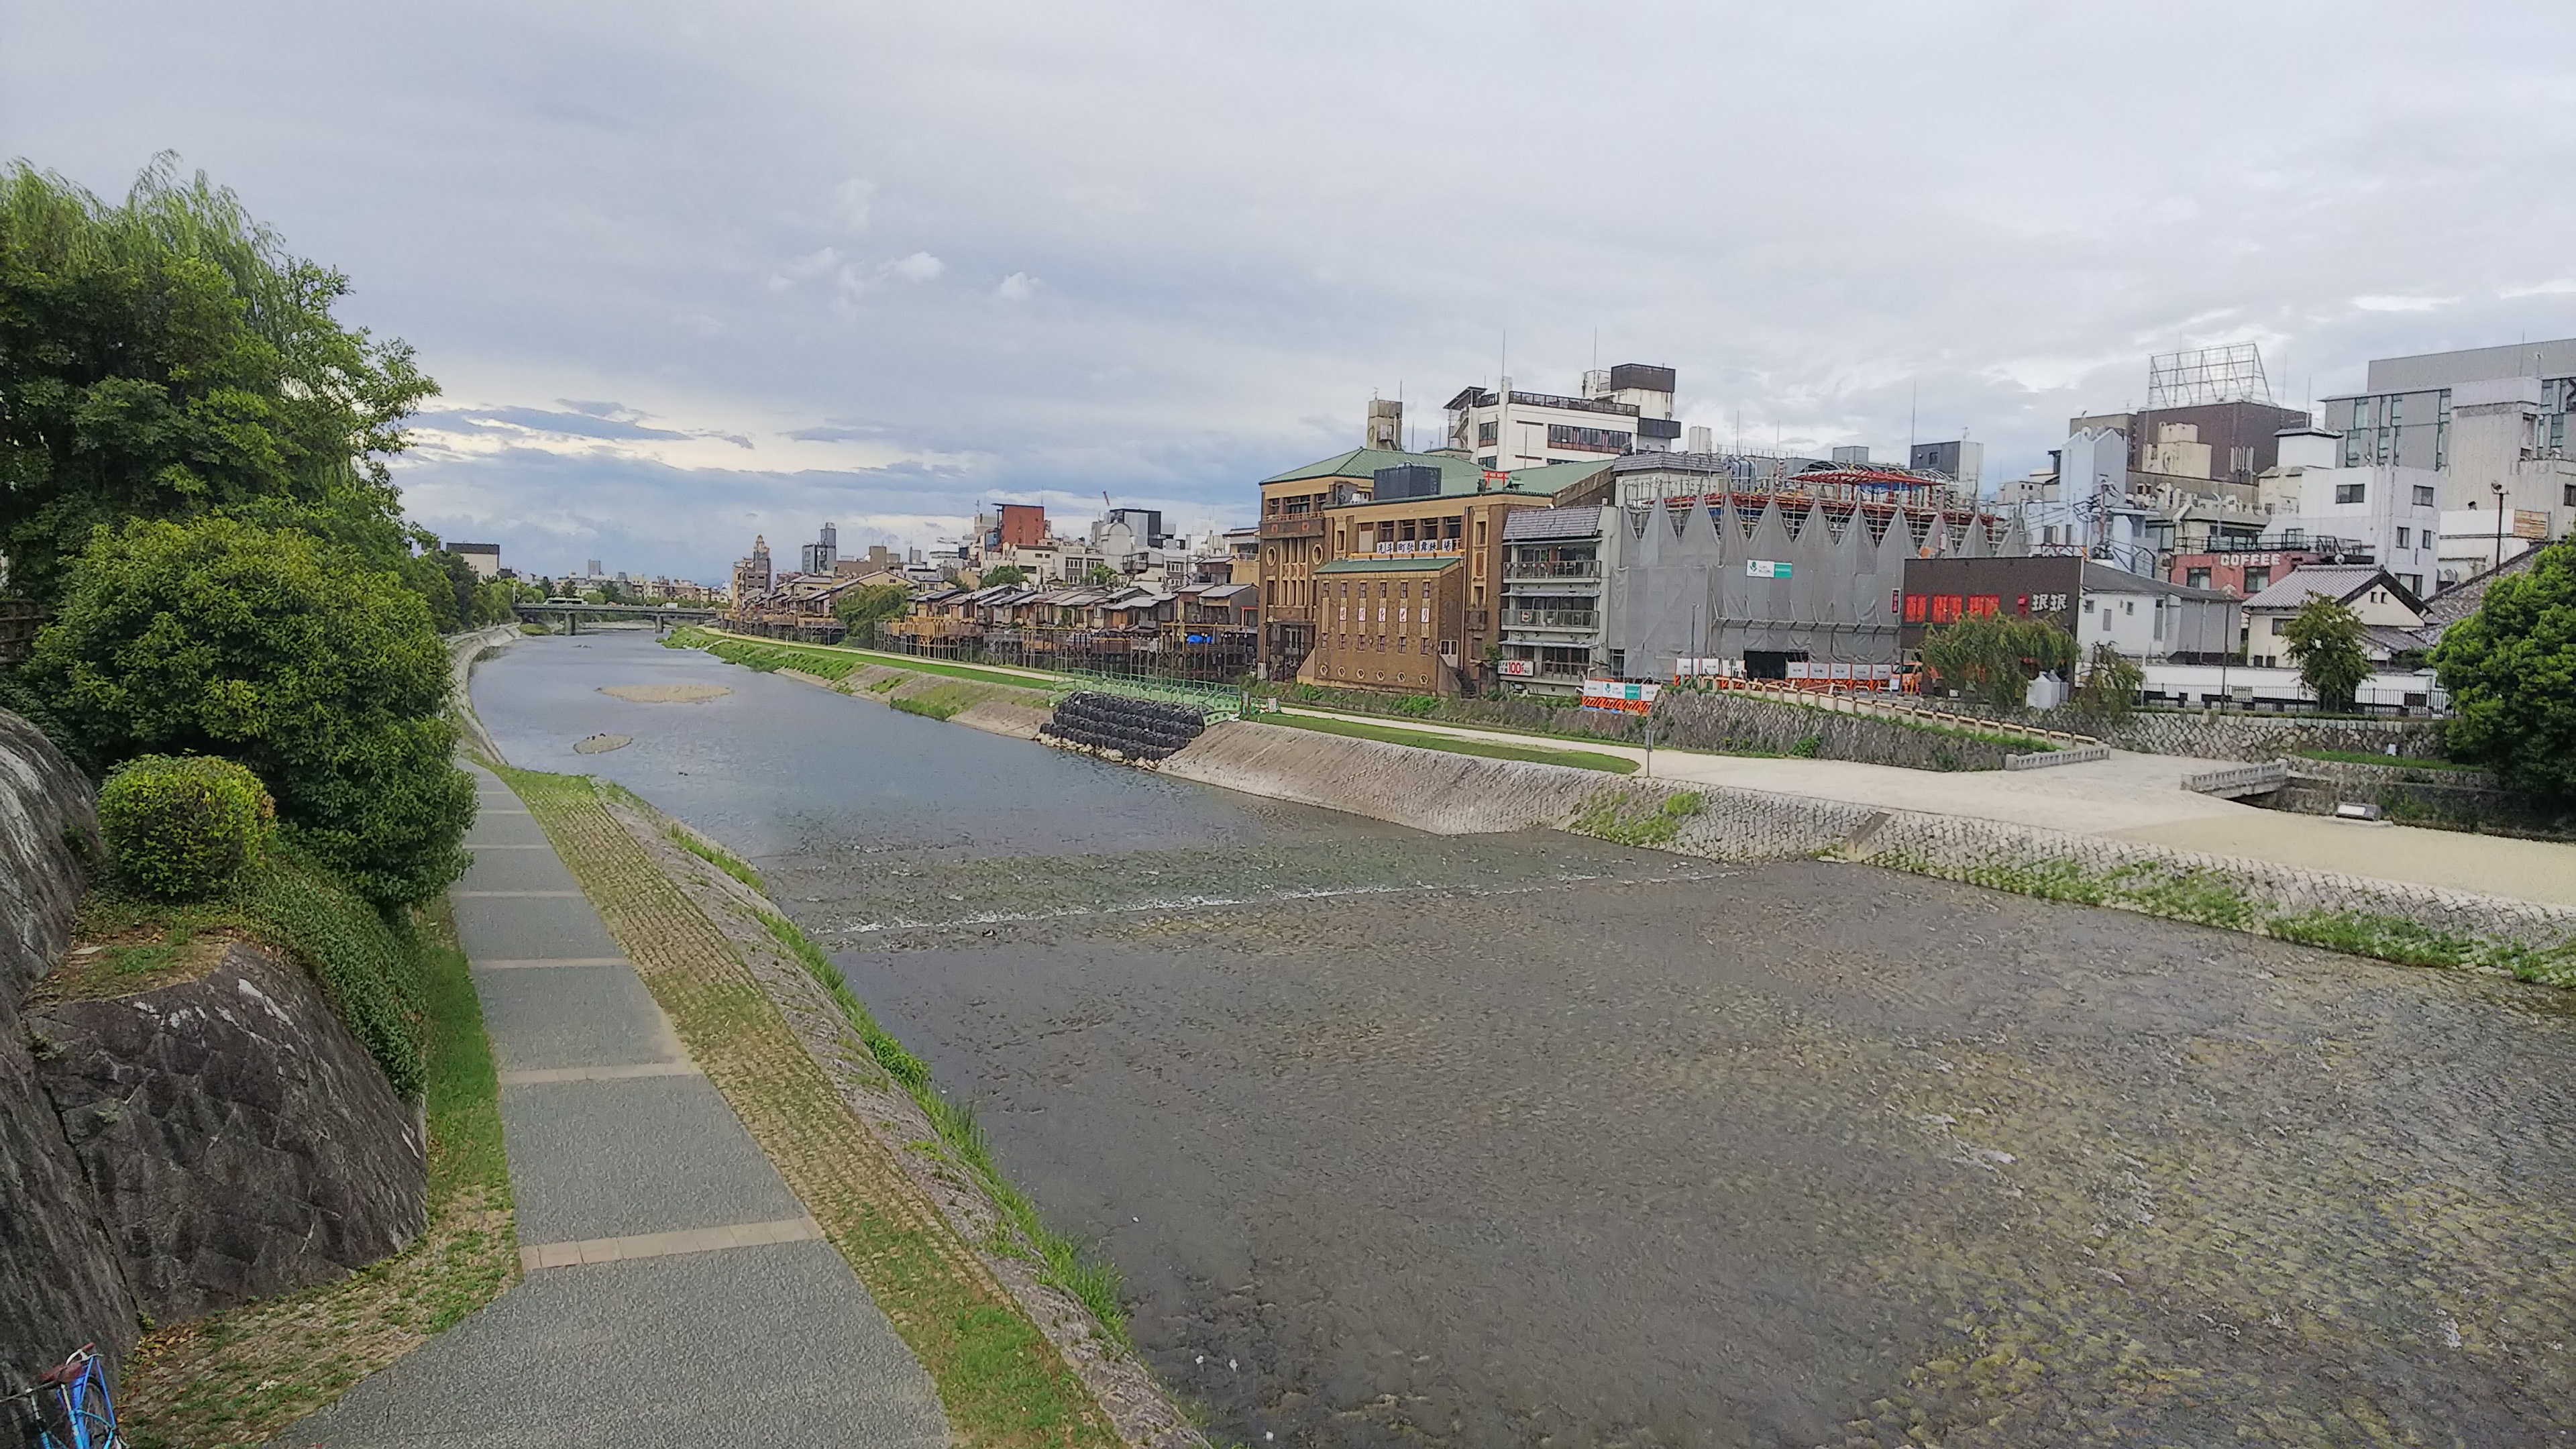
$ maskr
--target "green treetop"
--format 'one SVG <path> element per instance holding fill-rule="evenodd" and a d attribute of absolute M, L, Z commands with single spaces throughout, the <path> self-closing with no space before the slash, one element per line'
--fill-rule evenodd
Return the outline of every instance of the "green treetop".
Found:
<path fill-rule="evenodd" d="M 2322 711 L 2343 712 L 2352 709 L 2359 688 L 2374 673 L 2366 651 L 2364 625 L 2348 607 L 2331 597 L 2316 594 L 2282 626 L 2282 634 L 2289 642 L 2289 654 L 2303 681 L 2315 695 Z"/>
<path fill-rule="evenodd" d="M 2526 571 L 2492 580 L 2476 613 L 2450 627 L 2431 657 L 2442 686 L 2450 694 L 2453 717 L 2446 730 L 2446 748 L 2455 759 L 2487 766 L 2516 787 L 2555 801 L 2576 802 L 2576 541 L 2563 540 L 2548 546 Z"/>
<path fill-rule="evenodd" d="M 11 591 L 51 603 L 94 527 L 136 518 L 186 518 L 219 511 L 264 524 L 299 526 L 355 550 L 375 568 L 397 568 L 407 542 L 385 460 L 406 445 L 400 423 L 436 386 L 416 369 L 410 347 L 341 325 L 331 310 L 350 288 L 344 275 L 287 254 L 276 235 L 247 216 L 234 195 L 199 176 L 182 183 L 166 155 L 144 172 L 121 204 L 110 205 L 61 177 L 16 163 L 0 174 L 0 541 Z"/>

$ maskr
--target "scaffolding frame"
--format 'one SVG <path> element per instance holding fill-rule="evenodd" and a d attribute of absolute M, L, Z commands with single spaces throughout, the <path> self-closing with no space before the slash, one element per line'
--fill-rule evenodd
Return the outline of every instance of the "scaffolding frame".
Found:
<path fill-rule="evenodd" d="M 2147 410 L 2152 411 L 2235 402 L 2248 402 L 2275 406 L 2257 343 L 2247 342 L 2150 356 Z"/>

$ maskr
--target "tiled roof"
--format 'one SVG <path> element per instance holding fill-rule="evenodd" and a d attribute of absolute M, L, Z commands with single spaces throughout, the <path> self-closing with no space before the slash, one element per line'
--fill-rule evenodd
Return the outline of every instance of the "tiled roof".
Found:
<path fill-rule="evenodd" d="M 1598 537 L 1603 532 L 1602 509 L 1597 506 L 1562 508 L 1527 508 L 1513 510 L 1505 516 L 1502 538 L 1505 543 Z"/>
<path fill-rule="evenodd" d="M 2276 581 L 2244 602 L 2247 609 L 2296 609 L 2304 606 L 2312 597 L 2322 595 L 2345 602 L 2381 577 L 2384 571 L 2375 565 L 2312 565 L 2302 567 Z"/>
<path fill-rule="evenodd" d="M 2482 607 L 2488 586 L 2497 579 L 2530 569 L 2543 550 L 2535 548 L 2506 561 L 2500 568 L 2490 568 L 2442 591 L 2429 602 L 2425 610 L 2426 626 L 2431 629 L 2442 630 L 2476 612 Z"/>

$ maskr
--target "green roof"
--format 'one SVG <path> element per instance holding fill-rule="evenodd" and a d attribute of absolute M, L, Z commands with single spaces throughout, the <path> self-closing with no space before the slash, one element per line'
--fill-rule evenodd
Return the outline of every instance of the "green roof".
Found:
<path fill-rule="evenodd" d="M 1362 555 L 1336 559 L 1317 566 L 1317 574 L 1435 571 L 1464 562 L 1461 554 L 1418 555 Z"/>
<path fill-rule="evenodd" d="M 1408 465 L 1433 466 L 1441 472 L 1441 497 L 1472 495 L 1482 490 L 1549 496 L 1608 467 L 1609 460 L 1552 464 L 1513 471 L 1499 488 L 1482 489 L 1484 471 L 1474 460 L 1445 455 L 1362 448 L 1283 472 L 1261 481 L 1265 484 L 1336 478 L 1373 479 L 1379 469 Z"/>

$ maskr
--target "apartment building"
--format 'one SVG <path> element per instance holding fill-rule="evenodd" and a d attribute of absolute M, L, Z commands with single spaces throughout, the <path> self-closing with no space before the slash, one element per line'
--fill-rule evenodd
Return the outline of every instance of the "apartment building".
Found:
<path fill-rule="evenodd" d="M 1259 574 L 1263 628 L 1261 659 L 1266 678 L 1295 676 L 1319 641 L 1322 568 L 1333 560 L 1356 557 L 1453 558 L 1460 562 L 1460 615 L 1452 674 L 1481 687 L 1481 661 L 1497 637 L 1492 614 L 1501 592 L 1501 520 L 1513 510 L 1581 502 L 1588 488 L 1596 500 L 1606 486 L 1606 459 L 1512 470 L 1484 469 L 1454 452 L 1411 453 L 1361 448 L 1276 474 L 1260 483 Z"/>
<path fill-rule="evenodd" d="M 1631 452 L 1670 450 L 1683 433 L 1674 412 L 1677 377 L 1673 368 L 1631 363 L 1584 373 L 1580 397 L 1516 390 L 1507 375 L 1494 390 L 1470 386 L 1447 403 L 1448 447 L 1473 459 L 1480 468 L 1506 471 L 1569 462 L 1602 461 Z"/>
<path fill-rule="evenodd" d="M 2436 506 L 2445 511 L 2541 515 L 2536 531 L 2550 538 L 2565 536 L 2576 523 L 2576 448 L 2570 441 L 2569 413 L 2576 412 L 2576 338 L 2370 361 L 2364 392 L 2328 397 L 2322 407 L 2324 427 L 2341 432 L 2343 465 L 2397 467 L 2440 474 Z M 2529 535 L 2518 520 L 2503 527 L 2508 551 Z M 2435 567 L 2436 583 L 2447 583 L 2468 561 Z"/>
<path fill-rule="evenodd" d="M 2435 573 L 2440 547 L 2441 511 L 2437 501 L 2445 480 L 2437 471 L 2391 463 L 2346 464 L 2348 438 L 2324 429 L 2301 427 L 2282 431 L 2278 446 L 2279 465 L 2258 480 L 2265 520 L 2260 543 L 2279 550 L 2317 549 L 2350 557 L 2358 555 L 2386 568 L 2411 593 L 2422 596 Z"/>

